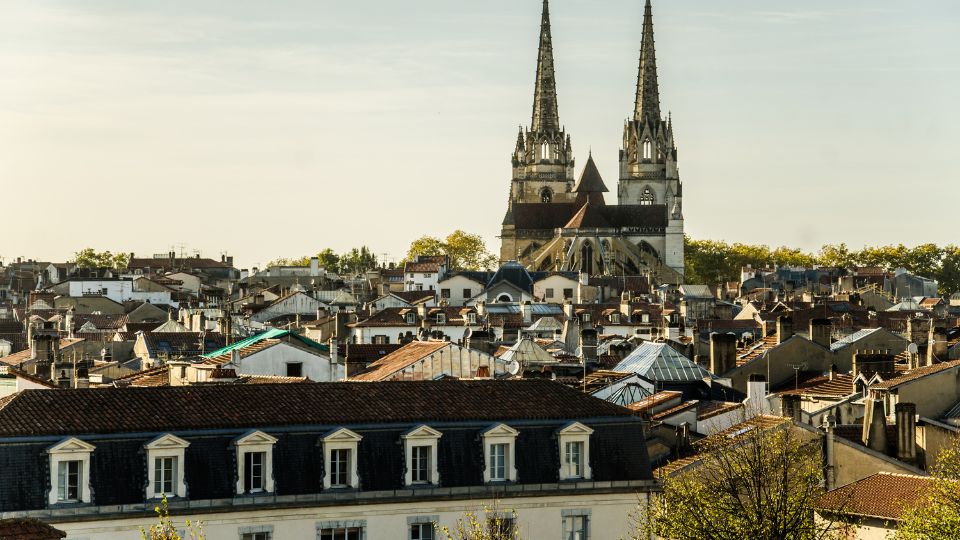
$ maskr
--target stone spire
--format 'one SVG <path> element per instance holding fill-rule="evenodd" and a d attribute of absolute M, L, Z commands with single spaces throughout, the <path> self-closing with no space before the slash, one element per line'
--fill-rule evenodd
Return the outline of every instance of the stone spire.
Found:
<path fill-rule="evenodd" d="M 647 119 L 653 124 L 658 123 L 661 119 L 654 35 L 651 0 L 646 0 L 643 25 L 642 42 L 636 96 L 634 120 L 642 123 Z"/>
<path fill-rule="evenodd" d="M 549 0 L 544 0 L 543 5 L 540 40 L 536 75 L 535 90 L 531 129 L 533 133 L 559 131 L 560 127 L 558 111 L 555 74 L 549 11 Z"/>

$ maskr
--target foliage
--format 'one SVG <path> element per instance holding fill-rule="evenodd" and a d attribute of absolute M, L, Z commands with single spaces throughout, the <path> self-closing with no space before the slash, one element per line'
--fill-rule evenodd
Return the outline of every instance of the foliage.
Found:
<path fill-rule="evenodd" d="M 517 526 L 517 514 L 513 511 L 505 513 L 497 511 L 498 504 L 494 504 L 492 509 L 485 506 L 482 516 L 474 512 L 468 512 L 458 520 L 454 528 L 445 527 L 437 527 L 441 540 L 521 540 L 520 530 Z M 490 515 L 488 519 L 483 515 Z"/>
<path fill-rule="evenodd" d="M 456 270 L 487 270 L 497 265 L 497 258 L 487 250 L 486 244 L 479 235 L 467 233 L 461 230 L 456 230 L 442 240 L 438 238 L 426 235 L 412 242 L 408 250 L 406 258 L 407 261 L 413 260 L 416 256 L 428 256 L 447 255 L 450 260 L 450 268 Z"/>
<path fill-rule="evenodd" d="M 142 540 L 204 540 L 202 526 L 202 522 L 193 523 L 189 520 L 185 520 L 185 528 L 188 535 L 185 539 L 177 529 L 170 516 L 167 498 L 164 497 L 159 506 L 155 507 L 155 511 L 157 515 L 157 522 L 148 529 L 140 528 L 140 535 Z"/>
<path fill-rule="evenodd" d="M 899 524 L 896 538 L 906 540 L 927 540 L 960 538 L 960 438 L 955 438 L 951 446 L 944 449 L 938 456 L 936 465 L 933 471 L 933 484 L 929 496 L 920 504 L 904 513 Z"/>
<path fill-rule="evenodd" d="M 332 249 L 326 248 L 314 255 L 319 259 L 320 267 L 332 272 L 348 274 L 362 272 L 376 267 L 378 262 L 376 257 L 366 245 L 359 248 L 354 248 L 340 255 L 336 254 Z M 267 266 L 309 267 L 311 256 L 304 256 L 297 258 L 280 258 L 270 261 Z"/>
<path fill-rule="evenodd" d="M 80 268 L 111 268 L 121 270 L 126 268 L 129 262 L 129 254 L 121 253 L 114 254 L 109 251 L 98 252 L 92 248 L 86 248 L 74 254 L 74 258 L 70 262 L 75 264 Z"/>
<path fill-rule="evenodd" d="M 639 520 L 636 538 L 664 537 L 679 540 L 739 540 L 745 538 L 764 540 L 809 540 L 832 537 L 835 531 L 834 524 L 813 519 L 814 505 L 823 492 L 821 485 L 822 475 L 820 449 L 818 443 L 804 440 L 788 427 L 769 429 L 754 428 L 733 439 L 726 436 L 716 436 L 697 443 L 701 449 L 700 462 L 694 467 L 663 479 L 663 492 L 652 500 L 647 511 Z"/>
<path fill-rule="evenodd" d="M 728 281 L 739 281 L 741 269 L 748 265 L 758 268 L 777 266 L 811 267 L 820 266 L 849 268 L 866 266 L 879 267 L 889 271 L 902 267 L 917 275 L 934 279 L 939 282 L 942 295 L 960 291 L 960 248 L 954 245 L 942 247 L 929 243 L 911 248 L 903 245 L 879 246 L 866 246 L 860 250 L 851 250 L 845 243 L 824 245 L 816 254 L 789 247 L 771 248 L 765 245 L 755 245 L 709 240 L 695 240 L 687 237 L 685 241 L 685 253 L 686 259 L 685 280 L 691 284 L 705 284 L 712 285 Z"/>

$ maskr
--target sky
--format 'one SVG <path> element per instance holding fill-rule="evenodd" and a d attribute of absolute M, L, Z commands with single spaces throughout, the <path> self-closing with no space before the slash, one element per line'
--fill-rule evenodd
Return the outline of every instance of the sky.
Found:
<path fill-rule="evenodd" d="M 64 260 L 83 247 L 149 255 L 175 250 L 215 257 L 228 252 L 242 268 L 262 265 L 271 259 L 368 245 L 377 253 L 402 258 L 410 241 L 424 234 L 444 236 L 457 228 L 482 235 L 493 253 L 506 205 L 517 126 L 530 122 L 541 5 L 539 0 L 353 0 L 84 0 L 0 0 L 0 259 Z M 662 108 L 673 112 L 688 234 L 694 237 L 816 249 L 823 243 L 845 242 L 854 247 L 889 243 L 960 242 L 956 215 L 960 193 L 960 3 L 953 0 L 723 0 L 654 0 L 654 13 Z M 552 0 L 551 6 L 561 122 L 572 135 L 578 175 L 590 149 L 609 187 L 615 184 L 623 123 L 633 108 L 643 7 L 641 0 Z"/>

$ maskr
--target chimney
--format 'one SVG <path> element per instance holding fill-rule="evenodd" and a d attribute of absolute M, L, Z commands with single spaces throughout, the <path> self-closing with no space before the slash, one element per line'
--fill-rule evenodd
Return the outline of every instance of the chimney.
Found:
<path fill-rule="evenodd" d="M 911 317 L 907 319 L 907 340 L 920 346 L 924 346 L 928 344 L 929 334 L 931 327 L 931 320 L 928 318 L 923 318 Z"/>
<path fill-rule="evenodd" d="M 169 386 L 185 386 L 189 384 L 189 381 L 187 375 L 188 362 L 180 361 L 168 361 L 166 365 L 168 372 L 168 382 Z"/>
<path fill-rule="evenodd" d="M 524 325 L 528 326 L 532 324 L 532 317 L 533 313 L 532 306 L 530 301 L 526 301 L 520 304 L 520 309 L 522 320 Z"/>
<path fill-rule="evenodd" d="M 248 269 L 244 269 L 240 270 L 240 278 L 241 280 L 246 279 L 249 277 L 250 273 Z"/>
<path fill-rule="evenodd" d="M 338 344 L 335 340 L 331 338 L 328 343 L 331 366 L 339 365 L 340 361 Z M 344 365 L 344 378 L 350 377 L 347 371 L 348 366 Z M 335 370 L 331 369 L 332 376 L 335 373 Z M 334 382 L 333 376 L 331 378 L 331 382 Z M 350 345 L 347 345 L 348 350 Z"/>
<path fill-rule="evenodd" d="M 916 441 L 916 405 L 913 403 L 896 403 L 895 410 L 897 434 L 897 458 L 907 463 L 914 464 L 917 456 Z"/>
<path fill-rule="evenodd" d="M 234 257 L 228 255 L 226 258 L 226 262 L 228 266 L 233 267 L 233 265 Z"/>
<path fill-rule="evenodd" d="M 927 365 L 930 366 L 948 360 L 948 336 L 947 329 L 943 327 L 931 325 L 928 336 L 927 355 Z"/>
<path fill-rule="evenodd" d="M 810 323 L 809 334 L 810 341 L 829 349 L 831 344 L 832 324 L 829 319 L 811 319 Z"/>
<path fill-rule="evenodd" d="M 682 422 L 675 428 L 676 440 L 676 457 L 680 458 L 685 456 L 688 454 L 691 447 L 690 434 L 690 424 L 687 422 Z"/>
<path fill-rule="evenodd" d="M 767 387 L 767 383 L 763 376 L 754 374 L 749 376 L 747 384 L 747 398 L 745 402 L 748 411 L 753 414 L 765 414 L 769 413 L 769 405 L 766 400 Z"/>
<path fill-rule="evenodd" d="M 865 401 L 865 414 L 863 423 L 862 440 L 867 447 L 883 454 L 887 453 L 886 416 L 884 410 L 884 400 L 876 398 L 870 398 Z"/>
<path fill-rule="evenodd" d="M 834 448 L 835 440 L 835 436 L 834 429 L 836 425 L 836 421 L 834 415 L 829 415 L 824 419 L 825 443 L 825 490 L 829 491 L 835 488 L 835 452 Z"/>
<path fill-rule="evenodd" d="M 563 305 L 564 313 L 566 319 L 571 320 L 575 318 L 575 312 L 573 303 L 569 301 L 565 301 Z"/>
<path fill-rule="evenodd" d="M 791 316 L 785 315 L 777 318 L 776 322 L 777 342 L 779 344 L 784 342 L 792 337 L 794 333 L 793 320 Z"/>
<path fill-rule="evenodd" d="M 484 301 L 481 301 L 477 302 L 476 307 L 478 319 L 481 318 L 485 317 L 486 313 L 486 308 L 485 303 Z"/>
<path fill-rule="evenodd" d="M 596 362 L 598 358 L 597 350 L 598 340 L 598 332 L 594 329 L 583 329 L 580 334 L 580 342 L 581 354 L 585 364 L 588 362 Z"/>
<path fill-rule="evenodd" d="M 620 311 L 623 316 L 627 318 L 628 321 L 632 314 L 632 291 L 624 291 L 621 295 Z"/>
<path fill-rule="evenodd" d="M 710 371 L 717 375 L 721 375 L 733 369 L 736 365 L 736 355 L 737 335 L 730 333 L 710 333 Z"/>
<path fill-rule="evenodd" d="M 416 308 L 418 316 L 424 324 L 427 322 L 427 317 L 428 313 L 427 302 L 422 302 L 417 304 Z"/>
<path fill-rule="evenodd" d="M 71 306 L 67 311 L 65 318 L 65 330 L 68 338 L 74 338 L 74 319 L 75 307 Z"/>
<path fill-rule="evenodd" d="M 319 258 L 317 257 L 311 257 L 309 261 L 310 276 L 315 277 L 320 275 Z"/>

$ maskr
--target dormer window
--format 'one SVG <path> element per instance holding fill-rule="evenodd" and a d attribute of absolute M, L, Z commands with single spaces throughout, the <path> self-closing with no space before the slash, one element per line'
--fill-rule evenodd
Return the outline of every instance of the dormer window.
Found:
<path fill-rule="evenodd" d="M 515 457 L 516 439 L 519 432 L 505 424 L 498 424 L 488 429 L 482 433 L 483 444 L 485 449 L 485 459 L 484 482 L 516 482 L 517 474 L 515 464 Z"/>
<path fill-rule="evenodd" d="M 581 314 L 581 321 L 584 323 L 589 323 L 591 320 L 591 314 L 586 312 Z"/>
<path fill-rule="evenodd" d="M 558 432 L 560 453 L 560 480 L 588 480 L 592 478 L 592 472 L 589 461 L 590 449 L 590 440 L 593 430 L 582 423 L 573 422 Z"/>
<path fill-rule="evenodd" d="M 90 474 L 90 462 L 94 446 L 76 438 L 69 438 L 47 449 L 50 465 L 50 484 L 51 488 L 48 494 L 48 503 L 52 504 L 91 503 Z"/>
<path fill-rule="evenodd" d="M 406 324 L 411 324 L 411 325 L 416 323 L 416 315 L 413 313 L 407 313 L 405 316 L 405 320 Z"/>
<path fill-rule="evenodd" d="M 471 312 L 467 314 L 467 319 L 470 324 L 476 324 L 477 322 L 477 314 L 473 312 Z"/>
<path fill-rule="evenodd" d="M 436 324 L 445 324 L 446 322 L 446 315 L 443 313 L 437 313 L 436 316 Z"/>
<path fill-rule="evenodd" d="M 611 324 L 619 324 L 620 322 L 620 314 L 618 313 L 615 313 L 611 314 L 610 319 Z"/>
<path fill-rule="evenodd" d="M 650 315 L 647 313 L 643 313 L 641 316 L 641 322 L 644 323 L 649 323 L 650 321 Z"/>
<path fill-rule="evenodd" d="M 324 456 L 325 474 L 323 484 L 324 489 L 355 489 L 360 487 L 357 463 L 358 446 L 363 437 L 345 428 L 340 428 L 323 437 L 322 442 Z"/>
<path fill-rule="evenodd" d="M 406 459 L 405 485 L 409 486 L 420 485 L 439 485 L 439 475 L 437 467 L 437 452 L 438 442 L 442 433 L 424 424 L 406 433 L 402 437 Z"/>
<path fill-rule="evenodd" d="M 184 479 L 184 472 L 185 452 L 191 443 L 171 434 L 166 434 L 155 439 L 144 446 L 147 453 L 148 475 L 149 482 L 146 491 L 146 499 L 161 498 L 186 497 L 186 487 Z"/>
<path fill-rule="evenodd" d="M 243 436 L 234 443 L 236 447 L 238 472 L 236 491 L 237 495 L 261 493 L 270 493 L 274 491 L 273 464 L 273 448 L 278 439 L 260 431 L 255 431 Z"/>

